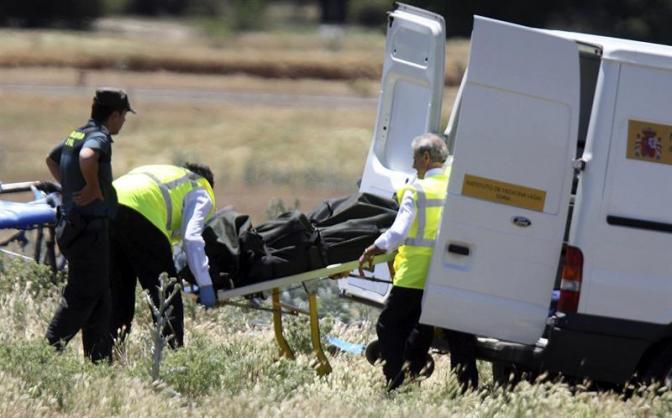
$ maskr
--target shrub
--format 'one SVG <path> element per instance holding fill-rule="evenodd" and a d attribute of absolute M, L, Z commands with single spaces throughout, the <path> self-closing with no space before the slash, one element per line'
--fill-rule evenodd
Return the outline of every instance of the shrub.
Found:
<path fill-rule="evenodd" d="M 266 4 L 265 0 L 232 0 L 229 4 L 226 13 L 231 26 L 233 30 L 242 31 L 257 30 L 265 28 L 265 16 Z"/>
<path fill-rule="evenodd" d="M 0 345 L 0 369 L 24 381 L 24 389 L 26 394 L 34 398 L 46 398 L 55 403 L 58 410 L 67 410 L 70 398 L 77 394 L 73 391 L 73 387 L 80 374 L 99 374 L 91 363 L 68 353 L 60 355 L 44 341 L 32 341 L 9 345 Z"/>
<path fill-rule="evenodd" d="M 387 15 L 386 13 L 394 9 L 394 0 L 369 0 L 367 1 L 356 1 L 350 2 L 349 13 L 349 21 L 355 24 L 372 27 L 383 27 L 386 23 Z"/>
<path fill-rule="evenodd" d="M 46 265 L 20 259 L 9 259 L 0 255 L 0 294 L 6 294 L 17 288 L 24 289 L 28 289 L 31 295 L 39 299 L 43 298 L 54 293 L 65 281 L 63 276 L 64 272 L 59 273 L 55 278 L 50 268 Z M 53 284 L 58 282 L 58 285 Z"/>
<path fill-rule="evenodd" d="M 103 0 L 64 0 L 56 1 L 34 0 L 23 0 L 21 1 L 3 2 L 0 6 L 0 21 L 8 22 L 14 25 L 25 27 L 65 27 L 81 29 L 87 28 L 91 21 L 101 15 L 103 11 Z"/>

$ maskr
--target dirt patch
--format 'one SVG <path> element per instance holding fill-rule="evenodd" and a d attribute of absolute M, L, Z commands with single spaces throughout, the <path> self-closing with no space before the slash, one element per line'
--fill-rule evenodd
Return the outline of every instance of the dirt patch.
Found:
<path fill-rule="evenodd" d="M 33 86 L 88 86 L 92 88 L 103 85 L 112 85 L 134 90 L 139 88 L 150 89 L 162 89 L 166 88 L 208 92 L 226 91 L 231 92 L 308 95 L 325 96 L 349 96 L 375 98 L 379 92 L 380 80 L 346 80 L 282 79 L 270 80 L 243 74 L 224 76 L 213 74 L 189 74 L 164 71 L 156 72 L 137 72 L 114 70 L 79 70 L 70 68 L 36 67 L 20 68 L 0 68 L 0 86 L 14 85 Z"/>
<path fill-rule="evenodd" d="M 106 33 L 115 35 L 119 34 L 128 37 L 133 37 L 147 39 L 149 38 L 159 40 L 185 40 L 194 38 L 199 34 L 194 29 L 178 22 L 130 18 L 99 18 L 93 25 L 93 30 L 100 33 Z"/>

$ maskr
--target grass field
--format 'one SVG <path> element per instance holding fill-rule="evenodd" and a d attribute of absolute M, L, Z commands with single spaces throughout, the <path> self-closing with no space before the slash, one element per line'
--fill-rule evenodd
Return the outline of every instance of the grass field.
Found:
<path fill-rule="evenodd" d="M 80 32 L 57 31 L 34 31 L 0 30 L 0 67 L 19 67 L 42 66 L 88 69 L 121 69 L 131 71 L 166 71 L 208 74 L 222 74 L 245 73 L 261 77 L 298 79 L 305 78 L 344 80 L 364 79 L 379 80 L 384 48 L 384 36 L 379 32 L 352 30 L 337 40 L 318 36 L 314 33 L 297 33 L 282 31 L 231 34 L 227 36 L 209 37 L 196 30 L 179 31 L 177 35 L 175 25 L 157 28 L 153 32 L 138 31 L 147 24 L 140 23 L 136 25 L 123 25 L 83 36 Z M 468 43 L 463 40 L 452 40 L 447 43 L 446 62 L 446 82 L 452 85 L 457 84 L 466 65 Z"/>
<path fill-rule="evenodd" d="M 140 164 L 197 160 L 210 164 L 215 172 L 218 207 L 231 205 L 241 212 L 251 214 L 257 223 L 265 219 L 269 204 L 279 198 L 289 207 L 297 200 L 307 210 L 323 199 L 353 192 L 363 168 L 375 118 L 383 40 L 382 34 L 356 32 L 338 44 L 326 43 L 317 36 L 294 33 L 247 34 L 210 38 L 194 33 L 172 37 L 147 34 L 135 38 L 127 33 L 103 32 L 84 36 L 80 33 L 0 30 L 0 182 L 49 178 L 43 158 L 62 136 L 85 121 L 95 85 L 116 85 L 128 88 L 137 115 L 130 115 L 121 134 L 115 139 L 113 166 L 116 176 Z M 269 313 L 225 307 L 207 312 L 188 299 L 185 310 L 186 348 L 165 354 L 158 382 L 151 380 L 151 315 L 139 296 L 133 333 L 125 345 L 117 347 L 115 364 L 94 366 L 83 360 L 78 336 L 61 356 L 48 349 L 42 336 L 58 302 L 60 287 L 51 283 L 47 270 L 36 265 L 0 257 L 0 417 L 57 416 L 251 416 L 534 417 L 663 417 L 672 415 L 672 392 L 640 387 L 629 399 L 617 393 L 588 391 L 559 383 L 521 384 L 509 392 L 494 386 L 488 364 L 479 364 L 482 388 L 460 396 L 455 378 L 450 373 L 448 356 L 438 355 L 435 375 L 418 385 L 405 386 L 395 394 L 385 394 L 381 370 L 370 366 L 363 357 L 342 353 L 328 355 L 335 372 L 322 379 L 312 371 L 308 325 L 304 318 L 286 317 L 287 338 L 299 355 L 296 361 L 278 359 Z M 334 297 L 334 283 L 327 282 L 321 288 L 322 332 L 359 344 L 373 340 L 377 310 Z M 447 83 L 442 119 L 447 119 L 455 93 L 454 83 L 466 63 L 466 41 L 448 43 Z M 178 99 L 178 92 L 246 93 L 248 99 Z M 266 95 L 320 96 L 334 99 L 280 104 Z M 338 99 L 350 97 L 364 99 L 358 106 L 338 105 Z"/>
<path fill-rule="evenodd" d="M 280 359 L 273 338 L 270 314 L 230 307 L 207 311 L 187 299 L 185 311 L 186 347 L 176 352 L 167 351 L 161 365 L 160 381 L 152 382 L 150 375 L 152 342 L 150 336 L 151 322 L 147 305 L 138 297 L 134 330 L 125 344 L 116 348 L 115 364 L 93 366 L 82 358 L 79 337 L 75 338 L 61 356 L 47 348 L 42 336 L 57 303 L 59 292 L 44 269 L 19 261 L 8 261 L 0 257 L 0 315 L 3 319 L 0 336 L 0 417 L 59 416 L 101 417 L 106 416 L 221 416 L 252 417 L 256 416 L 323 417 L 345 416 L 384 417 L 634 417 L 666 417 L 672 413 L 672 392 L 643 388 L 627 399 L 616 393 L 587 391 L 579 387 L 572 390 L 563 384 L 521 384 L 509 392 L 493 386 L 490 371 L 486 364 L 480 364 L 481 390 L 460 395 L 455 377 L 449 373 L 448 356 L 435 354 L 437 371 L 423 383 L 404 386 L 396 393 L 386 394 L 381 371 L 369 365 L 363 357 L 345 353 L 327 354 L 334 372 L 325 377 L 318 377 L 312 368 L 308 326 L 305 318 L 285 317 L 287 340 L 298 355 L 295 361 Z M 377 315 L 374 310 L 329 296 L 333 285 L 326 283 L 322 289 L 322 332 L 356 343 L 365 343 L 375 338 L 372 324 Z"/>
<path fill-rule="evenodd" d="M 196 160 L 210 164 L 216 176 L 216 194 L 219 206 L 232 205 L 241 212 L 252 214 L 255 220 L 262 221 L 267 205 L 273 199 L 281 199 L 291 206 L 297 198 L 302 209 L 309 209 L 321 200 L 355 191 L 369 147 L 376 111 L 375 100 L 364 106 L 350 107 L 325 104 L 290 106 L 278 106 L 251 101 L 241 103 L 174 100 L 132 94 L 136 87 L 169 88 L 174 90 L 245 91 L 257 94 L 295 94 L 338 97 L 351 96 L 375 98 L 373 82 L 361 82 L 355 88 L 347 81 L 287 80 L 277 81 L 239 76 L 200 76 L 173 74 L 121 73 L 113 71 L 87 72 L 87 84 L 82 88 L 76 86 L 77 70 L 30 69 L 26 70 L 0 70 L 6 84 L 32 83 L 78 87 L 72 94 L 56 93 L 37 88 L 17 92 L 0 90 L 0 99 L 5 104 L 0 113 L 0 180 L 6 182 L 48 178 L 43 158 L 61 137 L 86 121 L 94 88 L 98 85 L 122 85 L 128 89 L 137 115 L 129 115 L 125 127 L 115 140 L 113 163 L 114 174 L 119 175 L 138 165 Z M 444 115 L 448 114 L 455 89 L 448 88 Z"/>
<path fill-rule="evenodd" d="M 142 98 L 130 96 L 139 115 L 130 115 L 121 134 L 115 139 L 113 163 L 114 174 L 119 175 L 138 165 L 196 160 L 210 164 L 216 176 L 216 194 L 219 206 L 234 205 L 239 211 L 260 216 L 271 199 L 282 198 L 288 201 L 299 200 L 305 209 L 320 199 L 351 192 L 356 189 L 355 181 L 361 174 L 375 116 L 375 109 L 343 109 L 279 108 L 261 105 L 207 104 L 144 102 Z M 0 114 L 0 178 L 5 182 L 48 178 L 43 159 L 64 134 L 87 121 L 90 98 L 68 97 L 41 97 L 30 94 L 0 94 L 0 100 L 12 106 L 5 106 Z"/>
<path fill-rule="evenodd" d="M 210 164 L 215 172 L 218 206 L 232 205 L 239 211 L 251 214 L 256 221 L 263 220 L 268 202 L 280 198 L 290 207 L 297 199 L 302 209 L 310 209 L 322 199 L 355 192 L 368 150 L 376 112 L 376 105 L 385 39 L 381 33 L 351 30 L 337 42 L 310 33 L 281 31 L 206 36 L 202 31 L 174 22 L 139 22 L 131 20 L 112 20 L 99 25 L 100 31 L 84 34 L 80 32 L 0 30 L 0 101 L 0 182 L 47 178 L 43 158 L 62 136 L 85 121 L 95 86 L 112 85 L 126 88 L 139 115 L 130 115 L 114 146 L 113 170 L 118 176 L 136 165 L 197 160 Z M 449 41 L 446 61 L 448 86 L 443 113 L 446 120 L 456 91 L 454 85 L 466 65 L 467 41 Z M 258 95 L 259 101 L 210 101 L 161 99 L 160 89 L 189 93 L 241 92 Z M 278 96 L 289 94 L 327 98 L 316 103 L 280 105 L 264 100 L 265 95 Z M 344 97 L 369 98 L 368 105 L 351 107 L 327 103 Z M 153 95 L 134 94 L 135 89 L 156 89 Z M 2 86 L 25 86 L 20 91 Z"/>

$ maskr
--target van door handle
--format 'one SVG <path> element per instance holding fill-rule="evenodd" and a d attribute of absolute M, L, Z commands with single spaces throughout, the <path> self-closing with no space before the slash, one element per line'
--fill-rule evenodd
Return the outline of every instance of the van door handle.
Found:
<path fill-rule="evenodd" d="M 465 256 L 469 256 L 470 252 L 470 251 L 469 247 L 463 245 L 453 244 L 449 244 L 447 248 L 448 252 L 456 254 Z"/>

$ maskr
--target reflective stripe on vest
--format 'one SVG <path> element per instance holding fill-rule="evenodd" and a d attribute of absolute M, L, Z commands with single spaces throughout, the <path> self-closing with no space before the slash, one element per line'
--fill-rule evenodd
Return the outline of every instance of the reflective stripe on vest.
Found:
<path fill-rule="evenodd" d="M 414 185 L 416 192 L 416 208 L 417 230 L 416 237 L 409 237 L 404 240 L 404 245 L 409 245 L 421 247 L 432 247 L 434 243 L 434 239 L 429 240 L 424 238 L 425 236 L 425 231 L 427 211 L 426 209 L 430 207 L 441 207 L 443 204 L 443 199 L 427 199 L 423 186 L 419 182 Z"/>
<path fill-rule="evenodd" d="M 416 215 L 404 244 L 400 246 L 394 262 L 395 274 L 393 282 L 395 286 L 408 288 L 423 289 L 425 284 L 433 251 L 433 247 L 440 224 L 440 220 L 447 190 L 449 171 L 418 180 L 398 191 L 397 195 L 401 202 L 405 191 L 409 191 L 413 193 Z"/>
<path fill-rule="evenodd" d="M 215 203 L 214 192 L 207 180 L 184 168 L 170 165 L 151 165 L 137 168 L 115 180 L 113 184 L 117 191 L 119 203 L 138 212 L 164 234 L 172 244 L 178 244 L 180 237 L 184 199 L 192 190 L 198 188 L 206 191 L 212 203 L 211 209 L 207 216 L 206 221 L 215 213 Z"/>
<path fill-rule="evenodd" d="M 170 191 L 187 182 L 192 182 L 192 188 L 200 187 L 197 182 L 200 176 L 190 172 L 182 177 L 172 181 L 164 183 L 153 174 L 149 172 L 134 172 L 128 174 L 131 175 L 144 175 L 149 177 L 159 188 L 164 200 L 167 214 L 166 229 L 171 231 L 173 207 L 170 192 Z"/>

